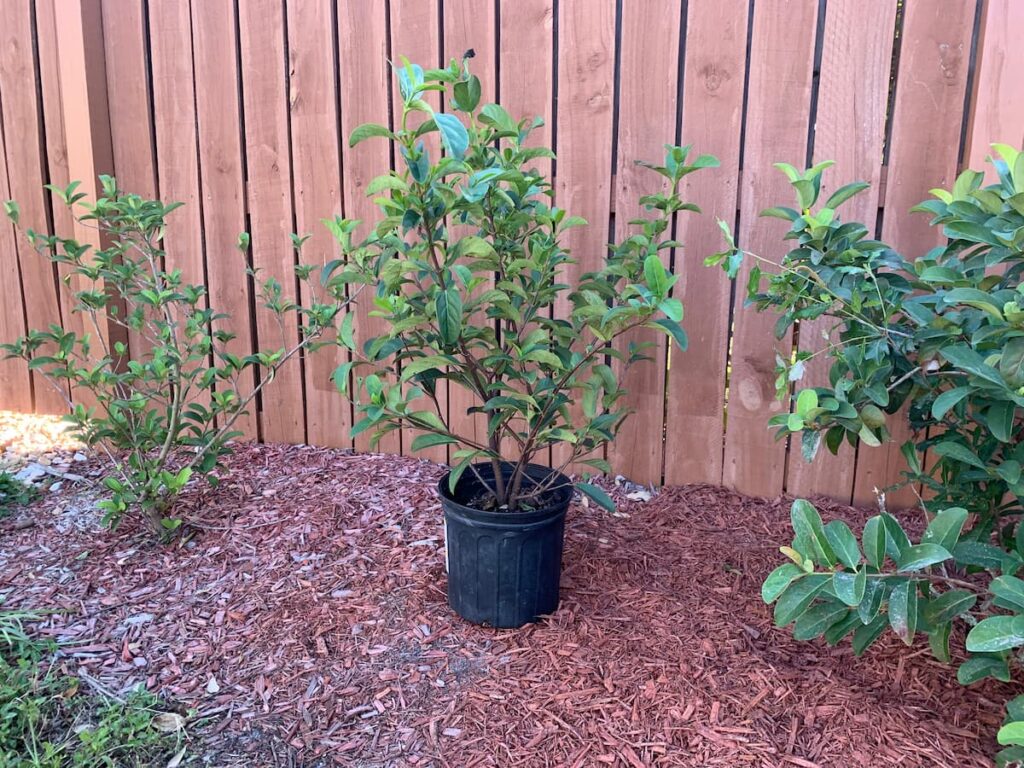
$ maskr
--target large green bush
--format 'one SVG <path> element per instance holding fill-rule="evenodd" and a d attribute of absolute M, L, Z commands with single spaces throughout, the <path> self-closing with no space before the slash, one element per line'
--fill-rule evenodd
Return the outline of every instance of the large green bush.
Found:
<path fill-rule="evenodd" d="M 81 330 L 72 322 L 37 330 L 1 347 L 9 357 L 21 358 L 67 399 L 72 432 L 88 445 L 102 451 L 110 462 L 104 481 L 112 496 L 100 502 L 106 521 L 114 526 L 128 510 L 139 510 L 152 529 L 165 537 L 177 530 L 182 521 L 170 512 L 173 500 L 194 473 L 216 482 L 214 471 L 240 433 L 233 427 L 284 364 L 333 340 L 332 330 L 350 336 L 353 316 L 345 313 L 346 287 L 332 269 L 317 270 L 307 263 L 294 268 L 309 298 L 304 307 L 288 299 L 279 280 L 262 278 L 245 263 L 250 238 L 244 232 L 238 240 L 238 280 L 253 279 L 261 309 L 279 319 L 280 338 L 260 340 L 267 346 L 253 353 L 235 348 L 230 316 L 209 305 L 206 288 L 186 281 L 180 269 L 167 267 L 163 239 L 168 217 L 180 204 L 166 204 L 121 191 L 112 177 L 101 177 L 103 196 L 90 204 L 77 189 L 78 183 L 51 191 L 71 208 L 79 224 L 102 232 L 105 246 L 97 249 L 72 239 L 27 230 L 26 235 L 41 256 L 61 268 L 62 288 L 71 293 Z M 18 225 L 19 210 L 15 201 L 5 202 L 6 213 Z M 292 338 L 284 318 L 295 315 L 299 330 Z M 300 249 L 305 238 L 293 236 L 294 248 Z M 209 258 L 231 258 L 228 254 L 211 253 Z M 129 333 L 137 347 L 128 352 Z"/>
<path fill-rule="evenodd" d="M 798 435 L 805 458 L 812 460 L 822 441 L 834 453 L 844 439 L 867 450 L 888 440 L 891 420 L 907 420 L 916 437 L 901 447 L 909 465 L 904 482 L 921 486 L 926 531 L 914 544 L 895 517 L 885 511 L 869 520 L 859 540 L 841 520 L 824 524 L 810 503 L 797 501 L 791 513 L 796 538 L 784 552 L 792 561 L 777 568 L 764 583 L 763 598 L 774 605 L 777 625 L 793 624 L 796 638 L 824 637 L 832 644 L 852 634 L 854 649 L 860 654 L 889 627 L 907 644 L 923 633 L 937 657 L 948 662 L 951 627 L 956 621 L 966 624 L 966 658 L 957 675 L 964 685 L 988 677 L 1009 681 L 1024 639 L 1024 544 L 1021 428 L 1024 400 L 1024 153 L 996 144 L 993 161 L 999 182 L 982 187 L 983 173 L 965 170 L 951 190 L 937 190 L 914 210 L 929 214 L 948 242 L 911 261 L 870 236 L 865 224 L 839 221 L 838 208 L 867 185 L 848 184 L 817 205 L 825 163 L 802 173 L 781 163 L 797 194 L 798 208 L 775 207 L 761 214 L 788 220 L 794 248 L 778 264 L 736 248 L 726 229 L 731 248 L 711 259 L 735 277 L 745 257 L 754 259 L 747 288 L 749 304 L 778 314 L 777 335 L 782 338 L 798 322 L 826 317 L 825 349 L 779 357 L 779 386 L 784 398 L 811 356 L 823 353 L 829 360 L 829 385 L 794 392 L 792 412 L 771 419 L 780 436 Z M 1009 702 L 1007 723 L 999 733 L 1002 763 L 1024 760 L 1024 696 Z"/>
<path fill-rule="evenodd" d="M 572 258 L 561 242 L 568 228 L 587 224 L 551 204 L 551 184 L 532 163 L 553 156 L 549 149 L 526 145 L 531 132 L 541 121 L 516 120 L 497 104 L 480 105 L 481 85 L 466 65 L 454 62 L 446 69 L 425 70 L 408 62 L 396 68 L 402 98 L 396 109 L 395 130 L 374 123 L 358 127 L 350 138 L 353 145 L 372 136 L 393 140 L 400 168 L 373 180 L 368 189 L 383 212 L 365 241 L 351 239 L 358 222 L 344 220 L 334 223 L 347 263 L 343 272 L 376 287 L 375 315 L 385 320 L 387 330 L 353 351 L 354 361 L 338 369 L 338 386 L 353 397 L 360 416 L 353 433 L 370 432 L 374 439 L 404 426 L 420 431 L 411 448 L 452 445 L 452 485 L 476 462 L 492 462 L 495 480 L 492 504 L 512 511 L 535 502 L 557 476 L 539 484 L 524 483 L 526 465 L 555 446 L 567 446 L 559 468 L 577 463 L 608 472 L 600 449 L 613 438 L 627 414 L 619 379 L 625 369 L 643 358 L 651 343 L 613 343 L 640 327 L 671 336 L 685 349 L 681 302 L 669 295 L 676 278 L 666 270 L 667 250 L 678 245 L 668 233 L 676 212 L 697 210 L 679 197 L 682 178 L 699 169 L 716 166 L 718 160 L 706 155 L 689 160 L 689 147 L 668 146 L 663 165 L 650 167 L 661 183 L 640 200 L 650 214 L 634 221 L 634 233 L 611 249 L 596 270 L 568 280 Z M 479 438 L 460 431 L 442 402 L 445 382 L 469 391 L 476 403 L 469 412 L 487 423 Z M 595 485 L 580 482 L 576 487 L 607 507 L 611 500 Z M 431 91 L 443 91 L 447 112 L 435 111 L 423 98 Z M 445 153 L 432 155 L 423 138 L 438 133 Z M 506 485 L 499 467 L 504 461 L 514 467 Z M 357 366 L 354 387 L 348 389 L 351 366 Z"/>

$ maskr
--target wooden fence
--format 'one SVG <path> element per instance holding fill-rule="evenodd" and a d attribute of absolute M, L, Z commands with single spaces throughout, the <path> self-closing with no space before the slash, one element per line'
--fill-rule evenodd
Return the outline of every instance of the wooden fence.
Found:
<path fill-rule="evenodd" d="M 214 305 L 235 315 L 241 346 L 252 345 L 271 328 L 247 322 L 253 302 L 233 249 L 239 231 L 250 231 L 254 265 L 292 285 L 289 232 L 314 232 L 306 254 L 332 258 L 332 241 L 318 220 L 337 213 L 367 219 L 374 215 L 363 188 L 390 163 L 386 145 L 368 143 L 350 151 L 344 137 L 362 121 L 385 121 L 396 98 L 387 60 L 402 54 L 428 66 L 473 49 L 485 99 L 499 100 L 513 115 L 543 115 L 542 140 L 555 149 L 554 175 L 557 203 L 593 223 L 567 243 L 585 270 L 601 260 L 608 237 L 619 238 L 654 178 L 634 168 L 634 158 L 660 158 L 663 142 L 689 143 L 722 159 L 720 171 L 699 173 L 686 192 L 706 213 L 678 223 L 686 248 L 673 255 L 691 348 L 680 354 L 658 339 L 655 364 L 633 369 L 627 383 L 635 413 L 609 454 L 616 471 L 640 482 L 722 483 L 752 494 L 817 493 L 864 502 L 899 473 L 898 443 L 878 449 L 848 450 L 809 466 L 765 427 L 769 416 L 783 407 L 774 397 L 775 349 L 787 355 L 794 340 L 775 341 L 770 317 L 743 311 L 734 287 L 701 259 L 721 246 L 715 217 L 735 223 L 741 245 L 764 254 L 781 255 L 784 224 L 757 218 L 758 210 L 790 199 L 787 183 L 771 164 L 837 160 L 828 187 L 863 178 L 873 185 L 849 213 L 877 223 L 878 235 L 912 256 L 936 244 L 939 233 L 907 210 L 933 187 L 950 185 L 961 166 L 981 167 L 989 142 L 1024 143 L 1024 3 L 1012 0 L 230 0 L 2 0 L 0 9 L 0 197 L 19 200 L 24 225 L 68 235 L 74 224 L 42 187 L 80 178 L 93 193 L 96 173 L 111 172 L 132 192 L 185 202 L 165 236 L 170 259 L 191 281 L 207 282 Z M 265 440 L 345 446 L 353 413 L 329 381 L 336 362 L 326 351 L 280 374 L 248 432 Z M 0 227 L 0 268 L 4 283 L 0 338 L 9 339 L 30 327 L 71 321 L 68 298 L 58 293 L 56 277 L 7 225 Z M 62 402 L 20 364 L 0 365 L 0 408 L 58 412 Z M 358 322 L 363 336 L 379 331 L 362 308 Z M 798 344 L 818 344 L 815 328 L 803 325 Z M 384 450 L 400 452 L 402 437 L 394 434 Z M 453 413 L 466 405 L 453 393 Z"/>

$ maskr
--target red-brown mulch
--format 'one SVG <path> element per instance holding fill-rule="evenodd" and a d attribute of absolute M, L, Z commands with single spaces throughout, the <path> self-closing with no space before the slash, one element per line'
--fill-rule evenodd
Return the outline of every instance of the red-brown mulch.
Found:
<path fill-rule="evenodd" d="M 933 661 L 924 643 L 909 649 L 890 637 L 856 660 L 847 642 L 832 650 L 822 642 L 800 643 L 772 626 L 770 610 L 759 599 L 759 582 L 781 559 L 776 546 L 789 541 L 788 502 L 755 500 L 708 486 L 668 489 L 645 504 L 618 499 L 628 518 L 574 505 L 567 523 L 561 609 L 550 619 L 514 632 L 482 628 L 455 618 L 446 605 L 441 515 L 434 488 L 442 469 L 418 460 L 303 447 L 241 446 L 219 488 L 189 490 L 181 505 L 201 527 L 186 544 L 172 548 L 154 545 L 129 523 L 114 533 L 63 525 L 50 500 L 37 506 L 34 527 L 0 533 L 0 594 L 9 606 L 63 609 L 48 625 L 93 686 L 115 692 L 142 682 L 210 718 L 211 724 L 197 733 L 194 751 L 216 766 L 728 766 L 989 766 L 1008 686 L 959 687 L 953 669 Z M 866 513 L 830 504 L 823 512 L 860 523 Z"/>

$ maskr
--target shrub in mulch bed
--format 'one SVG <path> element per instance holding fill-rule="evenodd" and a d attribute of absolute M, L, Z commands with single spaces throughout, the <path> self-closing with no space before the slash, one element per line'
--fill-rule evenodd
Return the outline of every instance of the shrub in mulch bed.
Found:
<path fill-rule="evenodd" d="M 413 459 L 301 447 L 245 445 L 230 458 L 222 485 L 185 491 L 181 510 L 193 534 L 171 548 L 154 545 L 140 529 L 56 531 L 60 516 L 37 503 L 35 527 L 0 532 L 0 594 L 10 607 L 64 609 L 44 626 L 86 674 L 115 692 L 142 683 L 216 721 L 202 731 L 192 753 L 213 765 L 504 766 L 989 766 L 1008 687 L 989 683 L 965 689 L 921 647 L 910 654 L 892 637 L 879 643 L 855 664 L 850 648 L 797 642 L 771 624 L 770 610 L 759 599 L 759 584 L 778 559 L 772 542 L 788 537 L 790 504 L 784 499 L 764 502 L 705 485 L 668 489 L 646 503 L 631 502 L 610 488 L 626 518 L 574 505 L 567 526 L 562 605 L 556 615 L 513 632 L 472 626 L 453 615 L 446 604 L 441 515 L 434 488 L 444 468 Z M 825 502 L 821 508 L 858 526 L 868 513 Z"/>

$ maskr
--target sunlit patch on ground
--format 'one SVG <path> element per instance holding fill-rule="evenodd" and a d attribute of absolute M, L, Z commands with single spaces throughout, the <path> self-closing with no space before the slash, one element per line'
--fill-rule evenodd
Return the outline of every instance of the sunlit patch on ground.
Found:
<path fill-rule="evenodd" d="M 27 414 L 0 410 L 0 469 L 16 468 L 28 462 L 34 461 L 43 464 L 51 463 L 67 454 L 74 454 L 82 449 L 82 444 L 67 432 L 69 425 L 56 415 Z"/>

